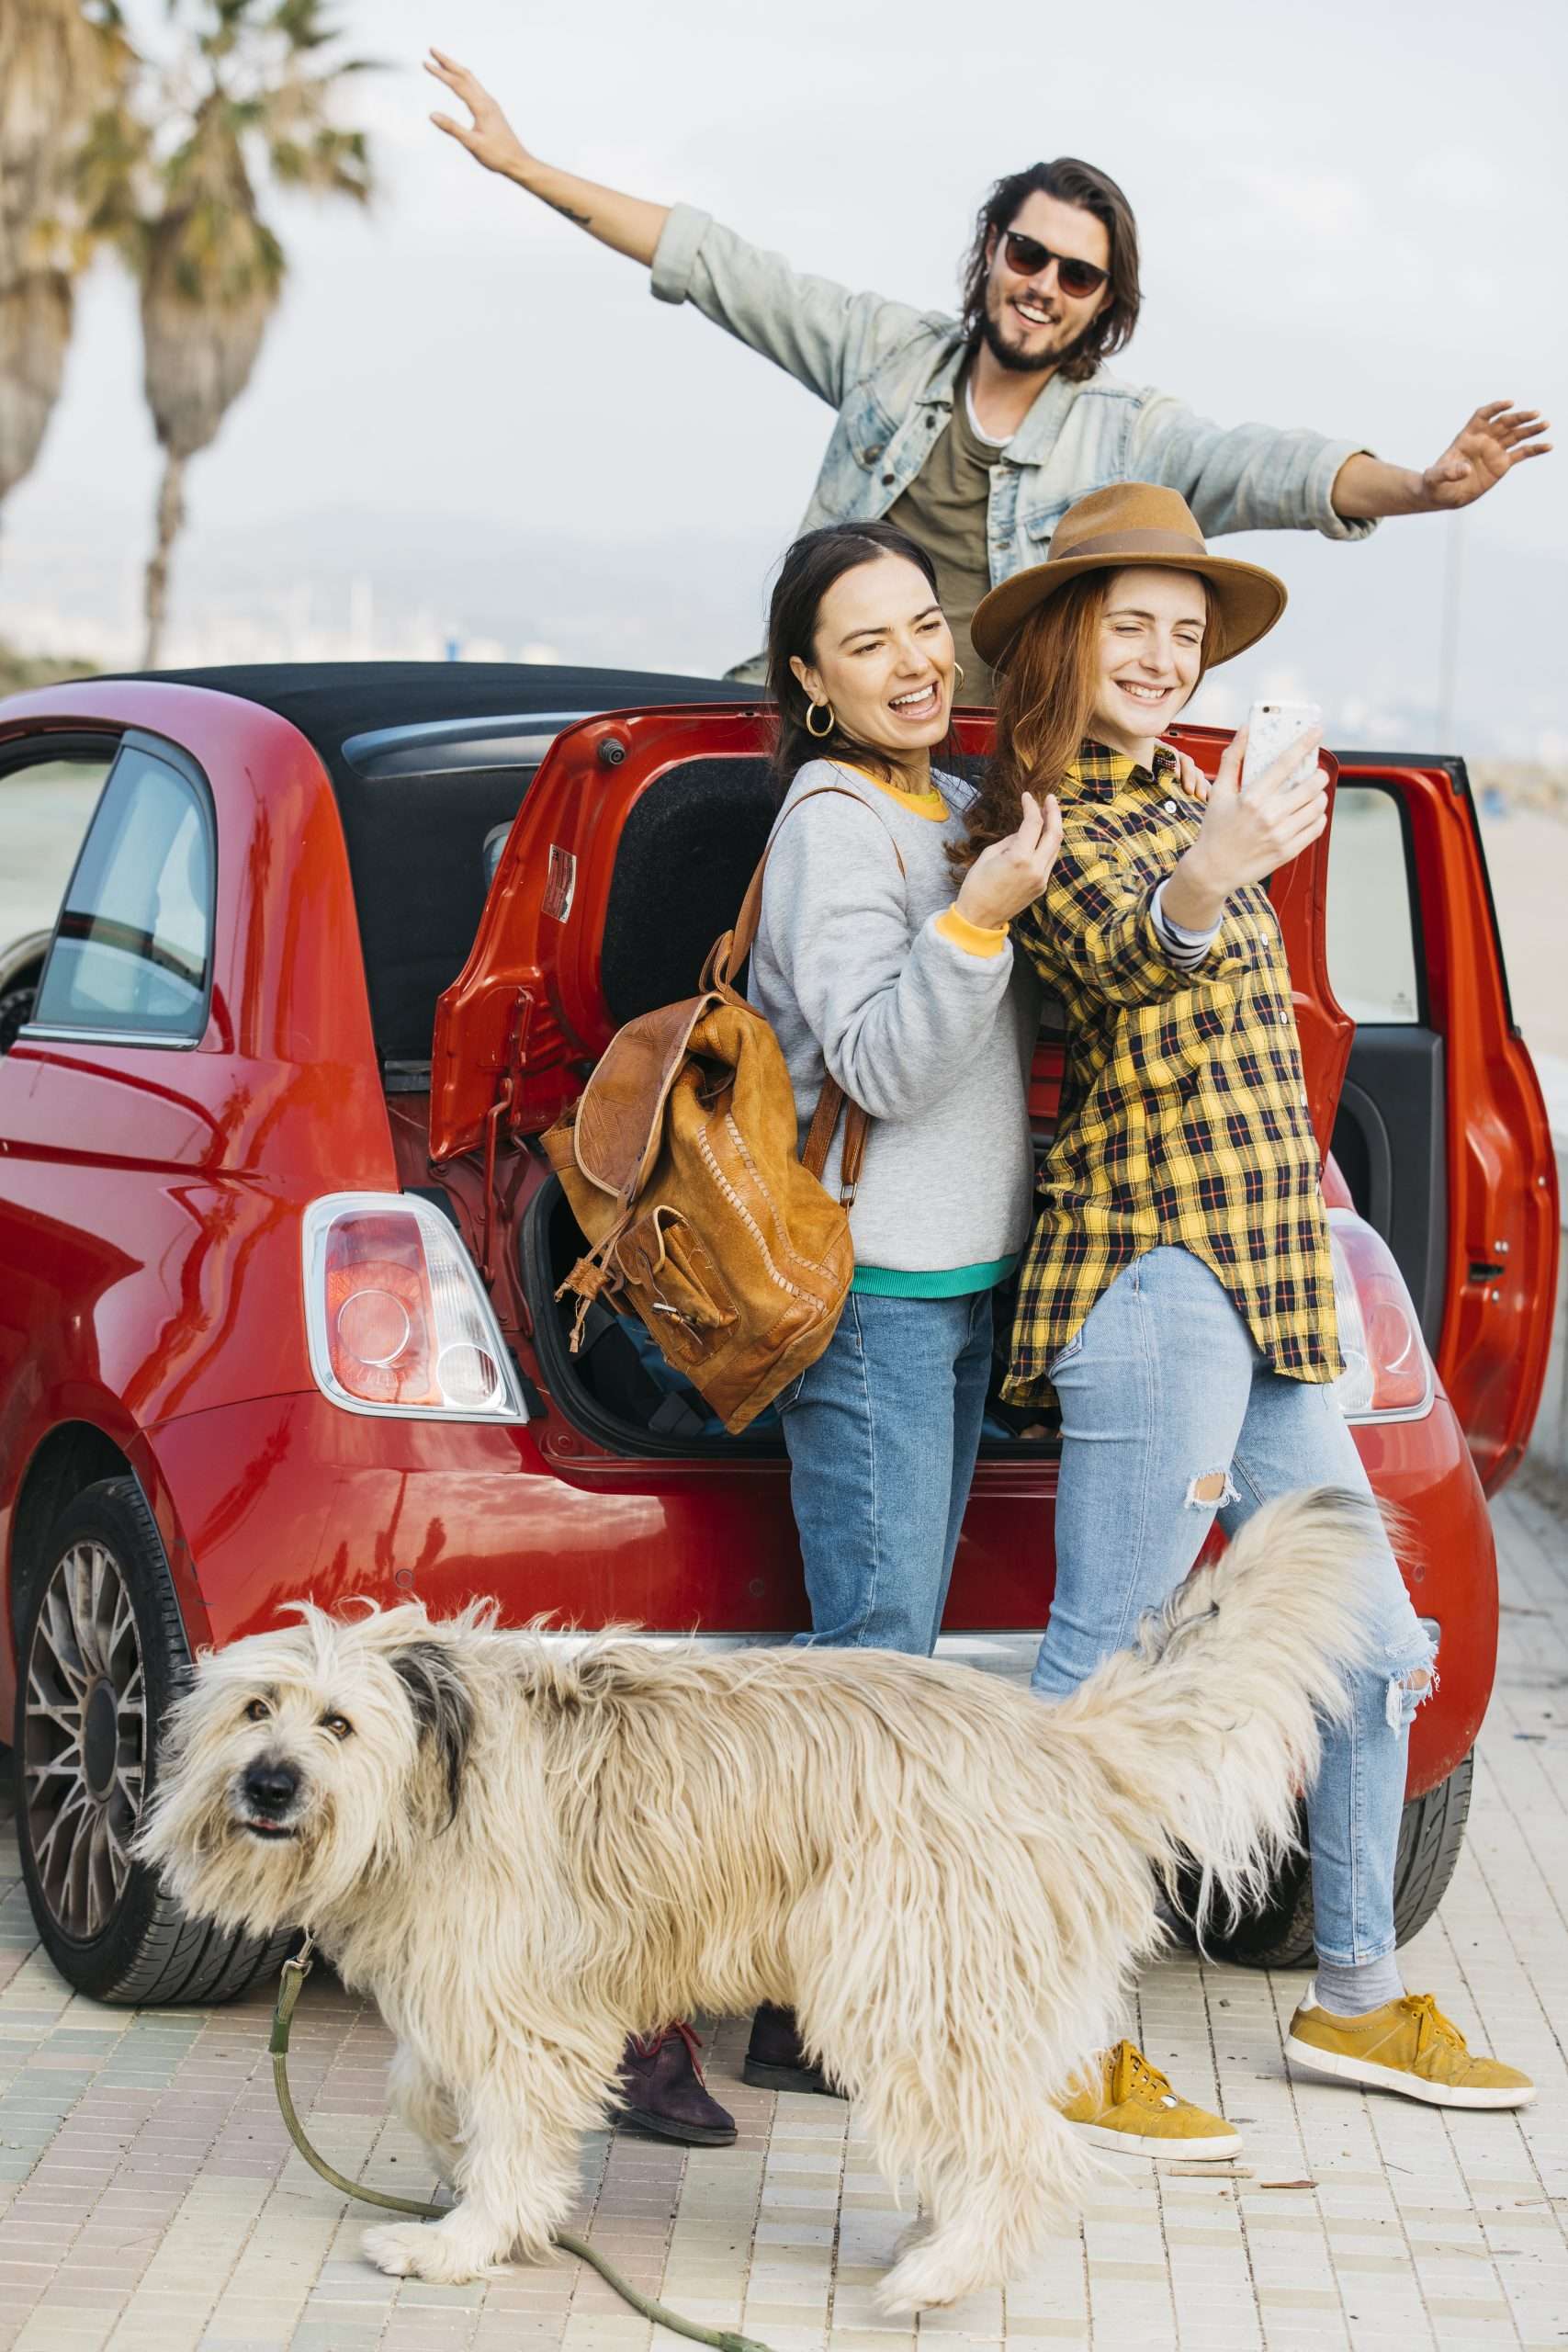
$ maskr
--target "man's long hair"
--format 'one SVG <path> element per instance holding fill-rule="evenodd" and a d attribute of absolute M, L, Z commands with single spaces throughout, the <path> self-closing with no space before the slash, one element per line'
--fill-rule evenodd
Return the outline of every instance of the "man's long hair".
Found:
<path fill-rule="evenodd" d="M 978 209 L 974 240 L 963 263 L 961 279 L 964 334 L 973 348 L 982 334 L 990 264 L 987 245 L 1011 227 L 1026 198 L 1036 191 L 1087 210 L 1106 228 L 1110 244 L 1111 299 L 1055 370 L 1069 382 L 1088 379 L 1104 360 L 1124 347 L 1132 336 L 1140 311 L 1139 254 L 1135 219 L 1125 194 L 1107 175 L 1074 157 L 1035 164 L 998 180 Z"/>

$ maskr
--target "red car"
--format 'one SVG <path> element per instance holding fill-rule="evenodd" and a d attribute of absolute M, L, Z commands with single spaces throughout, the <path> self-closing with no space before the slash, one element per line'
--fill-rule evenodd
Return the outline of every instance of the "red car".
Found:
<path fill-rule="evenodd" d="M 580 1242 L 536 1144 L 622 1021 L 693 990 L 704 953 L 732 917 L 770 823 L 766 710 L 704 682 L 525 666 L 264 667 L 58 685 L 0 704 L 0 786 L 49 762 L 105 775 L 26 1020 L 0 1065 L 0 1514 L 23 1871 L 41 1938 L 71 1984 L 106 2000 L 211 2001 L 248 1983 L 268 1954 L 181 1917 L 129 1854 L 161 1714 L 191 1652 L 271 1624 L 288 1600 L 420 1598 L 437 1612 L 492 1592 L 505 1614 L 776 1635 L 805 1622 L 782 1445 L 766 1424 L 731 1440 L 610 1315 L 572 1358 L 555 1292 Z M 1495 1662 L 1497 1588 L 1485 1498 L 1523 1449 L 1546 1365 L 1557 1229 L 1553 1163 L 1538 1082 L 1513 1023 L 1472 799 L 1461 762 L 1341 752 L 1333 834 L 1277 880 L 1314 1118 L 1325 1148 L 1348 1368 L 1340 1391 L 1375 1488 L 1407 1514 L 1403 1556 L 1414 1600 L 1440 1639 L 1440 1689 L 1416 1720 L 1398 1893 L 1402 1933 L 1431 1915 L 1454 1864 Z M 1051 1600 L 1054 1444 L 989 1421 L 948 1607 L 948 1629 L 1038 1628 Z M 1235 1958 L 1282 1962 L 1308 1950 L 1306 1866 L 1298 1860 L 1229 1944 Z M 1059 1057 L 1046 1037 L 1036 1063 L 1035 1113 L 1048 1130 Z M 1192 727 L 1180 739 L 1211 767 L 1224 736 Z M 964 755 L 984 753 L 989 722 L 958 724 Z"/>

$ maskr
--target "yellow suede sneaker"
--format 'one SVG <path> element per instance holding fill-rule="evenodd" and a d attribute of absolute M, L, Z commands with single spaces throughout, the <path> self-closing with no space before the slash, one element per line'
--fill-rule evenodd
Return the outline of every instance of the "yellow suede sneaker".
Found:
<path fill-rule="evenodd" d="M 1309 1985 L 1305 1998 L 1295 2013 L 1286 2044 L 1287 2057 L 1303 2067 L 1438 2106 L 1479 2109 L 1516 2109 L 1529 2105 L 1536 2097 L 1536 2087 L 1526 2075 L 1497 2061 L 1471 2054 L 1461 2033 L 1439 2010 L 1432 1995 L 1407 1996 L 1362 2015 L 1344 2018 L 1315 2006 L 1315 1985 Z"/>
<path fill-rule="evenodd" d="M 1133 2042 L 1124 2039 L 1093 2063 L 1079 2089 L 1058 2108 L 1065 2120 L 1095 2146 L 1158 2162 L 1225 2160 L 1235 2156 L 1242 2144 L 1238 2134 L 1222 2120 L 1176 2095 L 1165 2075 L 1150 2064 Z"/>

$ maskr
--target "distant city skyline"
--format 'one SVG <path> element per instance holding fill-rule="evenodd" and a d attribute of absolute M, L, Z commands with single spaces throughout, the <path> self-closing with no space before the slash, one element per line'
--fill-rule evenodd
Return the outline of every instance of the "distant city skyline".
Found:
<path fill-rule="evenodd" d="M 1434 458 L 1476 400 L 1506 394 L 1549 410 L 1568 391 L 1568 322 L 1546 291 L 1568 220 L 1557 103 L 1568 54 L 1563 12 L 1534 1 L 1512 14 L 1506 44 L 1476 46 L 1470 11 L 1436 0 L 1420 30 L 1328 0 L 1303 30 L 1236 0 L 1199 0 L 1179 21 L 1152 0 L 1127 0 L 1110 40 L 1100 17 L 1055 15 L 996 55 L 978 42 L 955 48 L 941 0 L 906 0 L 895 39 L 827 0 L 797 0 L 787 23 L 675 0 L 654 20 L 630 0 L 601 0 L 590 30 L 487 0 L 350 0 L 350 45 L 397 68 L 352 88 L 377 141 L 383 193 L 369 220 L 334 220 L 299 202 L 279 213 L 292 278 L 254 383 L 189 475 L 191 526 L 177 560 L 167 658 L 447 645 L 716 670 L 755 650 L 768 574 L 807 502 L 830 413 L 694 315 L 650 301 L 645 277 L 472 164 L 424 120 L 439 96 L 416 67 L 432 33 L 492 83 L 526 141 L 552 158 L 662 200 L 684 196 L 806 266 L 931 306 L 950 306 L 967 220 L 989 176 L 1038 153 L 1084 152 L 1122 178 L 1139 213 L 1145 254 L 1146 319 L 1117 371 L 1177 391 L 1211 414 L 1314 424 L 1416 466 Z M 1372 730 L 1438 724 L 1451 537 L 1463 533 L 1452 700 L 1458 747 L 1568 758 L 1568 689 L 1557 649 L 1568 601 L 1568 448 L 1521 473 L 1465 517 L 1391 522 L 1359 548 L 1283 533 L 1224 542 L 1286 576 L 1292 606 L 1267 655 L 1214 678 L 1211 707 L 1289 679 Z M 119 664 L 131 661 L 157 456 L 140 401 L 134 297 L 106 266 L 85 285 L 65 393 L 38 468 L 0 515 L 0 637 Z M 156 28 L 157 0 L 131 0 L 130 19 Z"/>

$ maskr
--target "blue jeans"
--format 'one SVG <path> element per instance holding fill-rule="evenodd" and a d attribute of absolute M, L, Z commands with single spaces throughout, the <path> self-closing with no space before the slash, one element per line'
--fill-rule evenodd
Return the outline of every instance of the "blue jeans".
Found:
<path fill-rule="evenodd" d="M 1186 1250 L 1162 1246 L 1122 1271 L 1050 1369 L 1063 1413 L 1063 1449 L 1055 1521 L 1057 1574 L 1051 1614 L 1032 1683 L 1048 1700 L 1066 1696 L 1103 1658 L 1129 1644 L 1140 1616 L 1161 1604 L 1191 1566 L 1216 1517 L 1230 1534 L 1269 1498 L 1320 1483 L 1370 1491 L 1359 1454 L 1331 1388 L 1282 1377 L 1268 1365 L 1218 1278 Z M 1376 1661 L 1352 1676 L 1349 1721 L 1325 1728 L 1322 1769 L 1307 1798 L 1316 1947 L 1320 1957 L 1349 1965 L 1381 1958 L 1394 1950 L 1393 1873 L 1405 1779 L 1408 1722 L 1432 1684 L 1433 1646 L 1410 1604 L 1396 1561 L 1385 1543 L 1380 1555 Z"/>
<path fill-rule="evenodd" d="M 935 1645 L 978 1446 L 991 1358 L 991 1293 L 987 1291 L 950 1298 L 904 1298 L 851 1292 L 828 1350 L 779 1398 L 779 1409 L 791 1466 L 791 1495 L 803 1555 L 813 1631 L 801 1641 L 834 1646 L 873 1646 L 928 1656 Z"/>

